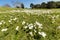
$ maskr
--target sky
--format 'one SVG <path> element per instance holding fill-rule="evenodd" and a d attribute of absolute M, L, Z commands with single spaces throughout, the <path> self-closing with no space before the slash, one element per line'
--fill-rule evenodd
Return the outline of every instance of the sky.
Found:
<path fill-rule="evenodd" d="M 43 2 L 54 1 L 60 1 L 60 0 L 19 0 L 17 1 L 23 3 L 25 7 L 29 8 L 31 3 L 35 4 L 39 4 Z M 6 4 L 8 4 L 12 6 L 13 8 L 13 3 L 17 0 L 0 0 L 0 6 L 2 6 Z"/>

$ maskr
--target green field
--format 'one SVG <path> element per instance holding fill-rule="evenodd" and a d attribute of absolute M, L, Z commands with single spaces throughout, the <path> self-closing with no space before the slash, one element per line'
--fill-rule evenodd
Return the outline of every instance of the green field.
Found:
<path fill-rule="evenodd" d="M 13 13 L 9 12 L 7 13 L 0 13 L 0 40 L 60 40 L 60 13 L 59 12 L 55 13 L 57 12 L 53 13 L 51 13 L 47 14 L 49 13 L 44 14 L 40 13 L 42 14 L 36 14 L 32 13 L 34 14 L 22 12 L 15 12 Z M 60 9 L 56 9 L 59 11 Z M 11 8 L 11 10 L 12 10 L 12 9 Z M 14 10 L 15 10 L 15 9 L 14 8 Z M 45 10 L 45 9 L 44 8 L 44 10 Z M 50 10 L 51 10 L 51 9 L 50 8 Z M 52 10 L 52 12 L 53 12 L 53 11 Z"/>

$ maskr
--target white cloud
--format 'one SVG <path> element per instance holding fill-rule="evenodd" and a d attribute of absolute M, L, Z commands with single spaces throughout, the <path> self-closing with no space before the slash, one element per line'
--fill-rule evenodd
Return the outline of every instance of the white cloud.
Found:
<path fill-rule="evenodd" d="M 51 0 L 54 1 L 60 1 L 60 0 Z"/>

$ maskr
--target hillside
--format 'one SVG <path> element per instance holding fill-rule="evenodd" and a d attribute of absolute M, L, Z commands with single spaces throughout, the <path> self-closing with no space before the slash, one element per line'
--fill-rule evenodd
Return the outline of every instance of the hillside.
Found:
<path fill-rule="evenodd" d="M 60 10 L 59 12 L 60 9 L 17 9 L 13 8 L 15 9 L 7 8 L 0 8 L 0 40 L 60 40 Z"/>

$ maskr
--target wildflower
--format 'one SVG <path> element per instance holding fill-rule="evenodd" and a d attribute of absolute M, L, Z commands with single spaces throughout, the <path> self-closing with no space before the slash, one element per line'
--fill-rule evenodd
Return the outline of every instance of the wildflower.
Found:
<path fill-rule="evenodd" d="M 23 21 L 22 24 L 23 26 L 25 23 L 25 21 Z"/>
<path fill-rule="evenodd" d="M 11 20 L 8 21 L 11 22 Z"/>
<path fill-rule="evenodd" d="M 34 32 L 37 32 L 35 29 Z"/>
<path fill-rule="evenodd" d="M 58 15 L 55 17 L 58 18 L 60 16 Z"/>
<path fill-rule="evenodd" d="M 5 21 L 3 20 L 0 22 L 5 24 Z"/>
<path fill-rule="evenodd" d="M 0 30 L 3 32 L 9 30 L 6 28 L 4 29 Z"/>
<path fill-rule="evenodd" d="M 18 19 L 16 18 L 13 19 L 14 21 Z"/>
<path fill-rule="evenodd" d="M 28 25 L 29 29 L 33 29 L 33 24 L 30 24 Z"/>
<path fill-rule="evenodd" d="M 57 16 L 53 15 L 55 16 L 52 16 L 52 20 L 53 19 Z"/>
<path fill-rule="evenodd" d="M 33 36 L 33 33 L 31 32 L 28 33 L 32 36 Z"/>
<path fill-rule="evenodd" d="M 24 27 L 25 29 L 29 27 L 27 26 Z"/>
<path fill-rule="evenodd" d="M 19 26 L 17 26 L 16 29 L 18 31 Z"/>
<path fill-rule="evenodd" d="M 36 23 L 38 26 L 42 26 L 42 24 L 40 24 L 40 23 L 36 21 Z"/>
<path fill-rule="evenodd" d="M 30 26 L 29 29 L 33 29 L 33 26 Z"/>
<path fill-rule="evenodd" d="M 43 32 L 37 32 L 45 38 L 46 34 Z"/>
<path fill-rule="evenodd" d="M 37 27 L 42 29 L 43 28 L 41 23 L 40 25 L 40 23 L 36 21 L 36 24 L 39 26 Z"/>
<path fill-rule="evenodd" d="M 2 22 L 0 22 L 0 25 L 2 25 Z"/>
<path fill-rule="evenodd" d="M 56 27 L 59 29 L 60 29 L 60 26 Z"/>

